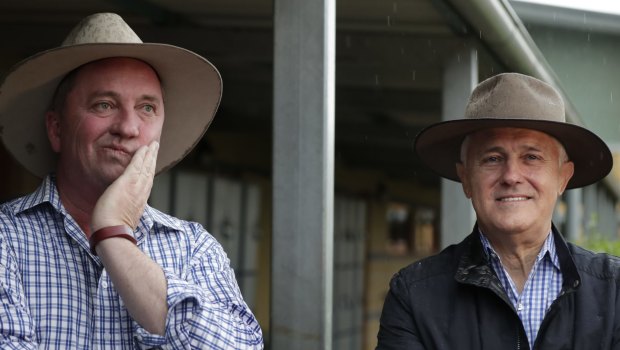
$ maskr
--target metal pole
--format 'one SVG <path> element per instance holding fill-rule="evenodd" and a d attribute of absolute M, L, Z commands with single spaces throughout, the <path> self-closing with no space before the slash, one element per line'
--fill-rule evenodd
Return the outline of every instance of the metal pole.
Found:
<path fill-rule="evenodd" d="M 335 0 L 275 0 L 274 5 L 274 94 L 273 192 L 273 224 L 271 308 L 271 349 L 332 349 L 333 233 L 334 146 L 335 124 L 334 120 L 335 82 Z"/>
<path fill-rule="evenodd" d="M 582 207 L 583 199 L 582 188 L 577 188 L 566 191 L 567 205 L 566 232 L 565 232 L 567 240 L 574 242 L 578 242 L 582 238 L 583 226 L 583 211 Z"/>
<path fill-rule="evenodd" d="M 444 72 L 442 104 L 442 120 L 463 118 L 466 105 L 472 90 L 478 82 L 478 69 L 477 52 L 472 48 L 468 48 L 455 53 L 451 60 L 447 64 Z M 475 222 L 475 213 L 470 201 L 463 193 L 461 184 L 447 179 L 441 179 L 441 226 L 440 237 L 441 248 L 457 243 L 469 234 Z"/>

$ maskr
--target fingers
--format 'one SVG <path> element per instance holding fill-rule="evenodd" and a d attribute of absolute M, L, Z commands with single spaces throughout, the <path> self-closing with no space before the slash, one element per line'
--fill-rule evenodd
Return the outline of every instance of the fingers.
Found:
<path fill-rule="evenodd" d="M 158 141 L 154 141 L 147 146 L 143 146 L 135 152 L 129 164 L 121 176 L 112 183 L 104 192 L 97 202 L 91 220 L 91 226 L 95 229 L 102 227 L 123 224 L 135 229 L 141 216 L 149 196 L 153 181 L 156 165 L 157 156 L 159 145 Z"/>
<path fill-rule="evenodd" d="M 148 147 L 144 160 L 144 165 L 145 175 L 153 177 L 156 169 L 156 164 L 159 147 L 159 142 L 153 141 Z"/>
<path fill-rule="evenodd" d="M 159 144 L 157 141 L 153 141 L 147 146 L 142 146 L 136 151 L 131 160 L 128 166 L 125 171 L 125 174 L 130 173 L 128 174 L 142 175 L 148 177 L 153 177 L 155 172 L 157 156 L 159 148 Z"/>

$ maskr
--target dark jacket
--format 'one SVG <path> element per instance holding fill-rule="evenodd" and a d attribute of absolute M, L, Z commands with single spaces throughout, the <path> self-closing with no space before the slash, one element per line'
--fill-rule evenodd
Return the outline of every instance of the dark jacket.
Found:
<path fill-rule="evenodd" d="M 439 254 L 414 263 L 401 270 L 392 278 L 382 313 L 377 349 L 412 349 L 481 350 L 530 349 L 524 328 L 516 312 L 483 252 L 477 228 L 472 233 L 460 243 L 447 248 Z M 534 349 L 582 349 L 586 350 L 603 349 L 620 349 L 620 259 L 604 254 L 596 254 L 566 242 L 554 227 L 553 232 L 563 278 L 562 291 L 546 313 L 534 344 Z"/>

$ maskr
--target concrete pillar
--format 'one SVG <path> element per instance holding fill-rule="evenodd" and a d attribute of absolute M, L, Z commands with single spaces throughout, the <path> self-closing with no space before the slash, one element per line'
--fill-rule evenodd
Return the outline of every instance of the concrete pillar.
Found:
<path fill-rule="evenodd" d="M 335 0 L 274 0 L 274 88 L 273 165 L 273 224 L 271 306 L 271 349 L 279 350 L 300 349 L 332 349 L 333 235 L 334 148 L 335 126 L 334 116 L 335 86 Z"/>
<path fill-rule="evenodd" d="M 471 92 L 478 82 L 478 70 L 477 53 L 475 49 L 467 48 L 455 54 L 453 58 L 447 62 L 443 79 L 442 114 L 442 120 L 460 119 L 464 117 L 465 108 Z M 449 245 L 460 242 L 471 230 L 475 222 L 475 213 L 470 202 L 463 194 L 461 184 L 450 180 L 442 179 L 441 184 L 441 216 L 440 235 L 441 249 Z"/>
<path fill-rule="evenodd" d="M 577 188 L 566 191 L 565 195 L 567 204 L 566 230 L 564 233 L 566 239 L 572 242 L 575 242 L 580 239 L 583 231 L 584 222 L 583 217 L 583 204 L 582 206 L 583 197 L 582 188 Z"/>
<path fill-rule="evenodd" d="M 582 188 L 584 211 L 583 209 L 584 221 L 584 235 L 588 235 L 595 234 L 599 232 L 599 212 L 598 203 L 597 188 L 596 183 Z"/>

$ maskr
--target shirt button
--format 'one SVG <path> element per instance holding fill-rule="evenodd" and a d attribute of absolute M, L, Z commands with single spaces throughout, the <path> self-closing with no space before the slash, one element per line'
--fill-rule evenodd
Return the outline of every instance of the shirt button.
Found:
<path fill-rule="evenodd" d="M 102 281 L 101 286 L 103 287 L 101 288 L 106 288 L 108 287 L 108 283 L 106 281 Z"/>
<path fill-rule="evenodd" d="M 110 339 L 111 341 L 112 337 L 110 333 L 105 333 L 103 337 L 105 341 L 106 340 L 109 341 Z"/>
<path fill-rule="evenodd" d="M 518 303 L 517 310 L 518 311 L 522 311 L 524 309 L 524 305 L 522 303 Z"/>

